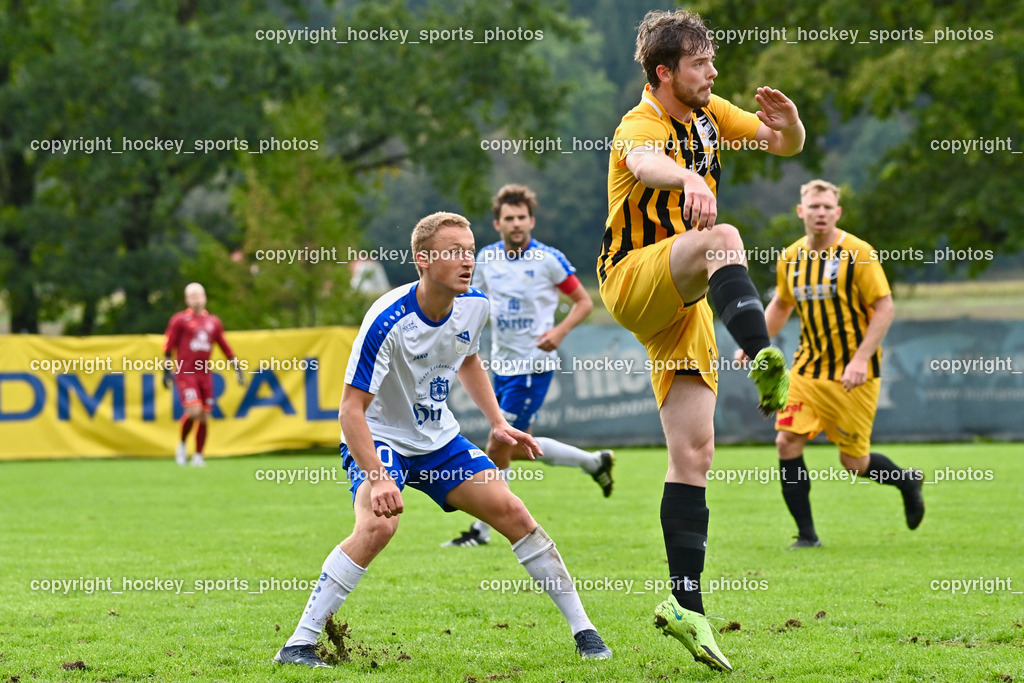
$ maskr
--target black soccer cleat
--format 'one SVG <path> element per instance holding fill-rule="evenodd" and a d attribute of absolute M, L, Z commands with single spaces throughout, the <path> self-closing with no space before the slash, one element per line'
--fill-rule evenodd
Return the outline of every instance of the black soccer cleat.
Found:
<path fill-rule="evenodd" d="M 293 664 L 305 666 L 311 668 L 331 668 L 315 653 L 315 646 L 310 644 L 303 644 L 299 645 L 282 647 L 275 656 L 273 662 L 281 664 Z"/>
<path fill-rule="evenodd" d="M 611 450 L 603 450 L 598 452 L 600 463 L 598 468 L 591 476 L 598 484 L 602 489 L 603 494 L 606 498 L 611 495 L 614 483 L 612 476 L 612 470 L 614 463 L 614 452 Z"/>
<path fill-rule="evenodd" d="M 925 513 L 925 506 L 922 493 L 924 473 L 920 470 L 908 469 L 906 473 L 906 478 L 910 482 L 905 489 L 901 489 L 904 505 L 907 525 L 909 529 L 913 530 L 920 526 Z"/>
<path fill-rule="evenodd" d="M 606 645 L 595 629 L 586 629 L 575 634 L 574 637 L 578 654 L 585 659 L 610 659 L 614 656 L 611 651 Z"/>
<path fill-rule="evenodd" d="M 441 547 L 471 547 L 481 545 L 485 545 L 489 543 L 489 534 L 485 536 L 475 526 L 471 526 L 469 530 L 463 533 L 458 537 L 442 544 Z"/>
<path fill-rule="evenodd" d="M 792 550 L 800 548 L 819 547 L 824 546 L 819 537 L 810 538 L 801 536 L 798 536 L 796 541 L 788 549 Z"/>

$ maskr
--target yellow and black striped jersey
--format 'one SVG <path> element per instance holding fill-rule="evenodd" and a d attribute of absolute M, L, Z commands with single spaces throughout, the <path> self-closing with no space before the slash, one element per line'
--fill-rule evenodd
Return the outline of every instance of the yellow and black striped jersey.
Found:
<path fill-rule="evenodd" d="M 892 292 L 874 248 L 866 242 L 843 231 L 835 244 L 822 251 L 808 250 L 806 236 L 788 246 L 777 265 L 777 297 L 784 304 L 794 306 L 800 318 L 801 328 L 800 344 L 794 357 L 793 368 L 799 374 L 816 379 L 841 380 L 845 368 L 861 343 L 872 315 L 871 304 Z M 868 378 L 879 377 L 882 352 L 880 346 L 868 364 Z"/>
<path fill-rule="evenodd" d="M 609 213 L 598 263 L 599 279 L 604 282 L 606 270 L 620 261 L 630 250 L 653 244 L 675 234 L 684 232 L 691 227 L 682 217 L 683 192 L 679 190 L 659 190 L 642 185 L 626 165 L 626 157 L 632 149 L 647 146 L 671 156 L 679 165 L 703 176 L 716 197 L 721 170 L 720 152 L 723 141 L 732 142 L 753 140 L 761 124 L 756 115 L 741 109 L 722 98 L 712 94 L 709 106 L 693 110 L 689 123 L 682 122 L 669 115 L 651 92 L 649 83 L 640 102 L 623 117 L 612 141 L 609 163 L 608 182 Z"/>

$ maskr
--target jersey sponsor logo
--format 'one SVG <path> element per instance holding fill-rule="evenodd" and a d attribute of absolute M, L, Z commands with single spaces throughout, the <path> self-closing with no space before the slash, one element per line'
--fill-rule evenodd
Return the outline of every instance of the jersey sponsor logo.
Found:
<path fill-rule="evenodd" d="M 417 426 L 421 427 L 428 421 L 435 421 L 440 420 L 442 412 L 441 409 L 435 408 L 418 403 L 414 405 L 414 412 L 416 419 Z"/>
<path fill-rule="evenodd" d="M 755 299 L 743 301 L 736 303 L 735 308 L 741 308 L 749 305 L 758 303 L 759 300 Z"/>
<path fill-rule="evenodd" d="M 446 400 L 450 390 L 448 378 L 436 377 L 430 382 L 430 396 L 432 400 L 440 402 Z"/>
<path fill-rule="evenodd" d="M 794 288 L 794 299 L 799 302 L 811 300 L 821 300 L 834 298 L 838 292 L 838 287 L 836 283 L 830 284 L 818 284 L 801 286 Z"/>
<path fill-rule="evenodd" d="M 508 300 L 507 308 L 509 313 L 519 313 L 521 306 L 520 301 L 517 297 L 513 297 Z"/>
<path fill-rule="evenodd" d="M 204 329 L 199 329 L 189 344 L 190 350 L 194 352 L 199 351 L 212 351 L 212 346 L 210 341 L 208 332 Z"/>
<path fill-rule="evenodd" d="M 534 328 L 534 317 L 525 317 L 511 318 L 499 315 L 496 320 L 498 331 L 513 330 L 529 330 Z"/>
<path fill-rule="evenodd" d="M 457 354 L 462 355 L 466 355 L 470 349 L 471 338 L 468 330 L 465 330 L 455 336 L 455 349 Z"/>
<path fill-rule="evenodd" d="M 414 361 L 425 359 L 426 359 L 428 355 L 427 353 L 423 353 L 415 356 L 411 359 Z"/>
<path fill-rule="evenodd" d="M 824 278 L 827 280 L 835 280 L 838 275 L 840 267 L 840 259 L 836 257 L 824 263 Z"/>

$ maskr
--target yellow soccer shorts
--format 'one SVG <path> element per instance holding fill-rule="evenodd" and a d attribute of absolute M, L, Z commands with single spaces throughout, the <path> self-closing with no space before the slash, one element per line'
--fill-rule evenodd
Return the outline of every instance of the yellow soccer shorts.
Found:
<path fill-rule="evenodd" d="M 606 278 L 600 288 L 602 300 L 616 321 L 631 332 L 647 349 L 652 385 L 660 409 L 677 374 L 699 375 L 717 395 L 718 379 L 718 362 L 712 312 L 705 298 L 685 305 L 671 277 L 669 261 L 671 246 L 678 235 L 645 247 L 632 250 L 614 266 L 606 270 Z"/>
<path fill-rule="evenodd" d="M 777 413 L 776 430 L 808 435 L 811 440 L 824 429 L 828 439 L 837 445 L 842 452 L 854 457 L 869 456 L 872 429 L 880 391 L 881 378 L 873 378 L 847 392 L 839 381 L 810 378 L 791 370 L 788 399 L 785 409 Z"/>

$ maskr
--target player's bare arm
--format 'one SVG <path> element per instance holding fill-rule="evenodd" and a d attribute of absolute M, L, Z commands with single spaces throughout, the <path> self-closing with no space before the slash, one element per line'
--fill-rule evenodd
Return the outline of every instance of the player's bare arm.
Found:
<path fill-rule="evenodd" d="M 865 331 L 864 338 L 853 357 L 845 369 L 841 381 L 843 387 L 848 391 L 866 382 L 868 361 L 878 349 L 888 330 L 894 317 L 894 307 L 891 294 L 881 297 L 869 305 L 873 312 L 871 319 Z"/>
<path fill-rule="evenodd" d="M 568 333 L 585 319 L 593 309 L 593 302 L 585 287 L 580 284 L 567 295 L 573 301 L 573 306 L 561 323 L 546 331 L 538 338 L 537 346 L 544 351 L 553 351 L 557 349 Z"/>
<path fill-rule="evenodd" d="M 540 447 L 531 435 L 520 430 L 512 428 L 502 414 L 489 379 L 477 353 L 467 357 L 458 371 L 458 378 L 468 394 L 490 423 L 493 436 L 502 442 L 511 445 L 521 445 L 529 458 L 534 459 L 542 454 Z"/>
<path fill-rule="evenodd" d="M 793 156 L 802 150 L 806 134 L 795 104 L 780 91 L 767 87 L 759 87 L 755 99 L 762 108 L 756 114 L 762 124 L 755 136 L 755 140 L 767 143 L 767 152 L 780 156 Z"/>
<path fill-rule="evenodd" d="M 371 507 L 375 515 L 389 518 L 403 512 L 404 508 L 401 493 L 376 453 L 376 448 L 366 418 L 366 411 L 375 395 L 347 384 L 344 388 L 339 415 L 342 430 L 352 458 L 367 477 L 366 483 L 370 486 Z"/>
<path fill-rule="evenodd" d="M 626 157 L 626 166 L 642 185 L 656 189 L 682 190 L 684 194 L 683 203 L 683 217 L 699 230 L 714 227 L 717 217 L 717 199 L 702 176 L 681 166 L 663 152 L 647 146 L 633 148 Z"/>
<path fill-rule="evenodd" d="M 794 310 L 795 305 L 791 303 L 785 303 L 776 295 L 771 301 L 765 311 L 766 326 L 770 337 L 776 336 L 782 329 Z"/>

